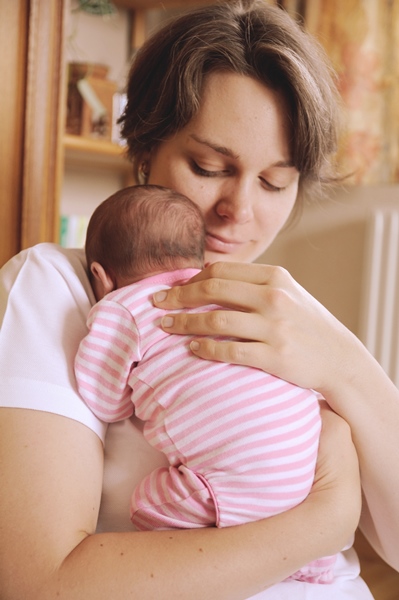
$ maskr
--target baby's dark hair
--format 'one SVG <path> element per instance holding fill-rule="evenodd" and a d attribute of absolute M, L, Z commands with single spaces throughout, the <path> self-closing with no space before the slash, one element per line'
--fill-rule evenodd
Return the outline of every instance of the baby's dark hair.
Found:
<path fill-rule="evenodd" d="M 88 226 L 85 249 L 88 269 L 93 261 L 98 261 L 118 286 L 127 284 L 130 280 L 144 277 L 153 272 L 189 267 L 202 268 L 204 259 L 205 227 L 202 215 L 198 207 L 185 196 L 167 188 L 155 185 L 140 185 L 125 188 L 117 192 L 100 204 L 93 213 Z"/>

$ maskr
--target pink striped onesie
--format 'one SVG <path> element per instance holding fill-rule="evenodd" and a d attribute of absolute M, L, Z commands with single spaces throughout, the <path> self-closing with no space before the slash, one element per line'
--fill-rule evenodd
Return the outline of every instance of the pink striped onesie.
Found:
<path fill-rule="evenodd" d="M 165 454 L 171 467 L 158 469 L 145 478 L 133 492 L 131 508 L 132 521 L 138 529 L 190 528 L 212 526 L 224 527 L 271 516 L 293 507 L 305 499 L 312 485 L 321 424 L 316 393 L 296 386 L 257 369 L 198 359 L 189 350 L 190 337 L 163 333 L 159 322 L 165 312 L 153 306 L 152 297 L 155 292 L 185 281 L 197 273 L 197 269 L 185 269 L 153 276 L 110 293 L 93 307 L 88 318 L 89 333 L 81 342 L 75 364 L 79 392 L 94 413 L 102 420 L 112 422 L 130 417 L 134 413 L 145 422 L 144 434 L 149 443 Z M 314 582 L 331 582 L 335 557 L 325 557 L 306 566 L 295 574 L 293 578 Z"/>

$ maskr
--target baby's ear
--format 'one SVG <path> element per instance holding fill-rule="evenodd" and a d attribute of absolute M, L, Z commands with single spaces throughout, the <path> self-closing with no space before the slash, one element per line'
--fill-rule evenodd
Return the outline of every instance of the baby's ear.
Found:
<path fill-rule="evenodd" d="M 97 300 L 103 297 L 107 294 L 114 290 L 116 286 L 112 278 L 105 270 L 101 264 L 96 261 L 90 264 L 90 269 L 95 281 L 95 288 Z"/>

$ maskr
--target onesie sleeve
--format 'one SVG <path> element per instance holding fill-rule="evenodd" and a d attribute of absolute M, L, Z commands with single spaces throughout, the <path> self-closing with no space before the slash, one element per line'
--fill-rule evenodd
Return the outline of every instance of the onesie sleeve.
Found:
<path fill-rule="evenodd" d="M 128 384 L 128 380 L 132 369 L 139 358 L 139 334 L 133 318 L 127 308 L 117 302 L 105 298 L 96 304 L 90 312 L 87 323 L 90 331 L 80 344 L 75 363 L 75 371 L 79 392 L 93 412 L 101 419 L 107 422 L 114 422 L 128 418 L 133 414 L 133 404 L 131 398 L 132 390 Z"/>
<path fill-rule="evenodd" d="M 74 373 L 74 360 L 80 341 L 87 332 L 86 319 L 94 299 L 87 276 L 83 250 L 64 249 L 56 244 L 40 244 L 22 252 L 10 260 L 0 271 L 0 406 L 46 411 L 77 420 L 90 428 L 104 441 L 106 427 L 88 408 L 78 394 Z"/>

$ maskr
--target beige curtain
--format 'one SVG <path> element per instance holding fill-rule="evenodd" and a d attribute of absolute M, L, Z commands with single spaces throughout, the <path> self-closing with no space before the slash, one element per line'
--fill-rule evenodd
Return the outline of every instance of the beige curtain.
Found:
<path fill-rule="evenodd" d="M 304 21 L 306 29 L 316 36 L 327 52 L 338 74 L 339 87 L 343 103 L 346 134 L 341 145 L 341 161 L 346 172 L 353 172 L 352 182 L 360 184 L 390 183 L 399 181 L 399 0 L 282 0 L 279 4 Z"/>

